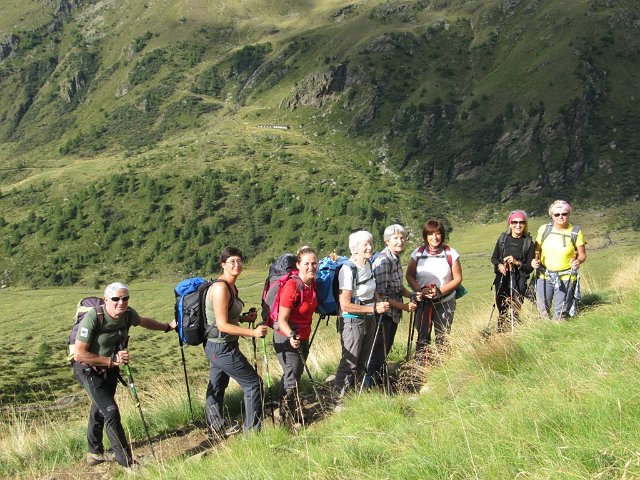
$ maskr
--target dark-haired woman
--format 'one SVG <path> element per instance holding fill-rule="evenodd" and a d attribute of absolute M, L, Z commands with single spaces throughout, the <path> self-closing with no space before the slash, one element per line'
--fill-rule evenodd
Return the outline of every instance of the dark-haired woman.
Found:
<path fill-rule="evenodd" d="M 494 282 L 495 294 L 495 304 L 499 313 L 497 330 L 501 333 L 513 328 L 515 322 L 517 322 L 527 286 L 527 280 L 533 269 L 530 265 L 534 255 L 534 245 L 527 227 L 527 213 L 522 210 L 515 210 L 509 214 L 507 221 L 508 231 L 501 234 L 496 243 L 491 259 L 496 274 Z"/>
<path fill-rule="evenodd" d="M 280 390 L 280 417 L 289 427 L 294 428 L 296 424 L 301 424 L 303 420 L 301 410 L 297 408 L 299 383 L 304 369 L 304 364 L 309 352 L 309 339 L 311 331 L 312 317 L 317 306 L 317 299 L 315 285 L 315 278 L 318 266 L 317 256 L 315 250 L 305 246 L 300 249 L 297 254 L 297 275 L 294 275 L 281 287 L 278 312 L 278 319 L 274 326 L 274 347 L 283 371 L 283 375 Z"/>
<path fill-rule="evenodd" d="M 225 437 L 225 425 L 223 415 L 223 404 L 225 391 L 231 378 L 237 381 L 244 393 L 245 418 L 243 427 L 245 431 L 256 431 L 260 429 L 262 418 L 262 382 L 260 377 L 240 350 L 238 340 L 240 336 L 244 336 L 260 338 L 266 335 L 268 327 L 262 325 L 252 329 L 241 327 L 240 321 L 249 322 L 255 320 L 255 312 L 245 315 L 241 315 L 244 304 L 239 297 L 235 283 L 243 268 L 243 258 L 240 250 L 233 247 L 225 247 L 218 260 L 223 272 L 209 289 L 205 301 L 208 330 L 205 352 L 210 364 L 210 376 L 206 394 L 206 416 L 211 435 L 215 440 Z"/>
<path fill-rule="evenodd" d="M 462 271 L 458 252 L 445 244 L 446 235 L 443 223 L 437 220 L 429 220 L 423 227 L 423 238 L 425 243 L 413 251 L 407 267 L 406 278 L 409 285 L 417 292 L 421 292 L 423 300 L 419 302 L 416 310 L 414 326 L 417 330 L 416 361 L 426 366 L 428 362 L 429 345 L 431 341 L 431 331 L 435 327 L 435 341 L 438 353 L 442 353 L 446 343 L 446 338 L 450 332 L 456 306 L 456 290 L 462 281 Z"/>

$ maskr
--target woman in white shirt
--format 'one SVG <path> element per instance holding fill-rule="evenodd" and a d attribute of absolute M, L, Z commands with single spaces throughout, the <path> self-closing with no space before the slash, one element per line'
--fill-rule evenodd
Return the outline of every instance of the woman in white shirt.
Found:
<path fill-rule="evenodd" d="M 339 330 L 341 335 L 342 355 L 335 377 L 335 388 L 337 395 L 341 397 L 356 384 L 356 379 L 366 371 L 366 364 L 373 346 L 376 327 L 376 315 L 389 311 L 389 302 L 381 301 L 377 296 L 375 279 L 373 274 L 370 260 L 373 254 L 373 239 L 372 234 L 366 231 L 359 231 L 349 235 L 349 247 L 352 254 L 349 264 L 345 264 L 338 273 L 339 298 L 341 314 L 339 321 Z"/>
<path fill-rule="evenodd" d="M 435 326 L 435 342 L 438 353 L 442 353 L 442 348 L 446 343 L 446 337 L 450 332 L 456 305 L 456 290 L 462 281 L 462 270 L 457 251 L 444 244 L 446 238 L 444 226 L 439 220 L 429 220 L 423 227 L 423 236 L 425 243 L 413 251 L 407 267 L 406 277 L 407 281 L 414 291 L 422 293 L 423 300 L 419 302 L 416 310 L 414 326 L 417 330 L 416 361 L 426 366 L 428 362 L 429 346 L 431 339 L 431 331 Z"/>

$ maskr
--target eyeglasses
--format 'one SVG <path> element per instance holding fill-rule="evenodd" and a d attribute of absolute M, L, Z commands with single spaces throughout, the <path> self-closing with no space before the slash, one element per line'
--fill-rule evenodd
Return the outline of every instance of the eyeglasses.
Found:
<path fill-rule="evenodd" d="M 234 260 L 223 262 L 230 265 L 243 265 L 243 260 L 239 259 L 240 260 Z"/>
<path fill-rule="evenodd" d="M 510 222 L 512 223 L 510 224 L 515 225 L 526 225 L 526 221 L 523 221 L 515 220 Z"/>
<path fill-rule="evenodd" d="M 118 303 L 119 301 L 126 302 L 129 300 L 130 296 L 128 294 L 127 296 L 119 297 L 110 297 L 110 300 L 114 302 L 114 303 Z"/>
<path fill-rule="evenodd" d="M 561 212 L 559 213 L 554 213 L 553 216 L 556 217 L 564 217 L 569 216 L 569 212 Z"/>

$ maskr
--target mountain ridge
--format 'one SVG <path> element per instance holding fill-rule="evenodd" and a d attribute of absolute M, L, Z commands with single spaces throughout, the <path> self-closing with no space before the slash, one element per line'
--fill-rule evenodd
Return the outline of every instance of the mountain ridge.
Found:
<path fill-rule="evenodd" d="M 63 0 L 37 3 L 42 8 L 34 15 L 33 5 L 12 4 L 0 26 L 0 145 L 0 202 L 5 239 L 0 267 L 7 280 L 26 280 L 5 272 L 11 260 L 53 271 L 52 257 L 85 273 L 99 256 L 119 256 L 108 242 L 104 254 L 81 246 L 83 260 L 69 261 L 90 228 L 92 238 L 105 231 L 94 228 L 104 210 L 92 209 L 72 198 L 78 190 L 113 204 L 109 185 L 123 174 L 137 177 L 122 199 L 137 211 L 117 208 L 113 237 L 126 246 L 136 243 L 124 238 L 154 215 L 167 217 L 168 228 L 148 233 L 150 246 L 141 238 L 138 247 L 170 249 L 170 229 L 181 231 L 190 216 L 202 224 L 231 225 L 218 210 L 227 203 L 244 212 L 241 229 L 231 237 L 249 253 L 267 258 L 308 238 L 317 238 L 321 249 L 333 244 L 332 238 L 362 226 L 376 232 L 393 220 L 417 230 L 428 215 L 452 219 L 463 214 L 495 215 L 517 205 L 541 213 L 551 198 L 565 197 L 591 207 L 638 199 L 637 161 L 640 142 L 632 132 L 640 123 L 635 87 L 639 73 L 640 17 L 629 0 L 581 2 L 521 1 L 294 2 L 226 1 L 209 4 L 193 0 L 134 2 Z M 227 177 L 213 212 L 189 212 L 192 196 L 175 187 L 212 172 Z M 148 176 L 166 189 L 162 194 L 141 195 L 137 187 L 149 184 Z M 27 252 L 45 245 L 45 261 Z M 290 130 L 260 129 L 259 125 L 290 125 Z M 149 274 L 172 267 L 161 259 Z M 197 245 L 183 245 L 184 257 L 190 257 Z M 238 205 L 231 187 L 245 192 Z M 77 204 L 69 214 L 62 214 L 70 204 Z M 87 275 L 69 276 L 72 283 Z M 62 282 L 46 274 L 47 282 Z M 194 270 L 206 266 L 197 260 Z M 425 212 L 418 219 L 411 212 Z"/>

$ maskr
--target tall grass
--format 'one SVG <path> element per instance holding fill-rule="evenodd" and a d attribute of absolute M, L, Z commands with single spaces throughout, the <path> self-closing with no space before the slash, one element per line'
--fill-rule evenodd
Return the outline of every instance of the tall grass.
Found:
<path fill-rule="evenodd" d="M 304 429 L 296 438 L 266 422 L 262 434 L 234 439 L 212 449 L 199 463 L 167 458 L 140 473 L 141 478 L 210 478 L 210 472 L 224 472 L 223 478 L 262 478 L 304 476 L 318 478 L 431 478 L 450 477 L 457 478 L 554 477 L 573 478 L 638 476 L 638 418 L 640 387 L 635 383 L 640 365 L 640 336 L 638 329 L 640 258 L 635 257 L 623 267 L 609 269 L 607 288 L 602 290 L 603 276 L 584 274 L 584 293 L 600 295 L 603 300 L 572 321 L 560 324 L 540 322 L 530 304 L 523 306 L 523 322 L 514 335 L 483 336 L 491 311 L 491 296 L 462 299 L 454 324 L 451 354 L 438 366 L 425 370 L 423 395 L 403 393 L 393 397 L 372 393 L 347 398 L 346 409 Z M 81 391 L 81 401 L 59 412 L 13 406 L 0 411 L 0 475 L 37 476 L 78 462 L 85 450 L 85 417 L 89 403 Z M 154 438 L 181 429 L 204 425 L 203 402 L 207 379 L 207 369 L 188 363 L 194 417 L 192 422 L 180 363 L 176 356 L 173 367 L 159 375 L 138 378 L 134 367 L 142 407 Z M 327 325 L 322 321 L 307 363 L 315 379 L 321 380 L 334 371 L 340 348 L 333 318 Z M 117 395 L 127 433 L 135 442 L 136 453 L 146 450 L 144 430 L 137 410 L 125 388 L 119 388 Z M 391 360 L 404 358 L 408 321 L 401 322 Z M 233 382 L 227 396 L 230 418 L 240 414 L 241 393 Z M 272 379 L 279 379 L 281 371 L 268 341 L 267 350 Z M 241 341 L 241 348 L 253 363 L 252 342 Z M 262 346 L 257 342 L 257 368 L 263 372 Z M 304 389 L 311 390 L 305 377 Z M 152 291 L 143 293 L 155 298 Z"/>
<path fill-rule="evenodd" d="M 208 478 L 212 471 L 225 478 L 515 478 L 636 478 L 640 473 L 640 416 L 640 384 L 636 381 L 640 368 L 640 320 L 636 313 L 640 308 L 640 295 L 635 261 L 624 271 L 626 289 L 621 291 L 620 302 L 599 306 L 568 322 L 558 323 L 529 321 L 514 335 L 493 336 L 484 342 L 465 342 L 459 337 L 454 354 L 429 372 L 428 381 L 430 388 L 427 395 L 400 395 L 392 397 L 371 393 L 349 397 L 345 410 L 293 437 L 278 430 L 267 430 L 261 435 L 238 439 L 226 448 L 217 449 L 196 465 L 175 461 L 145 472 L 144 478 Z"/>

